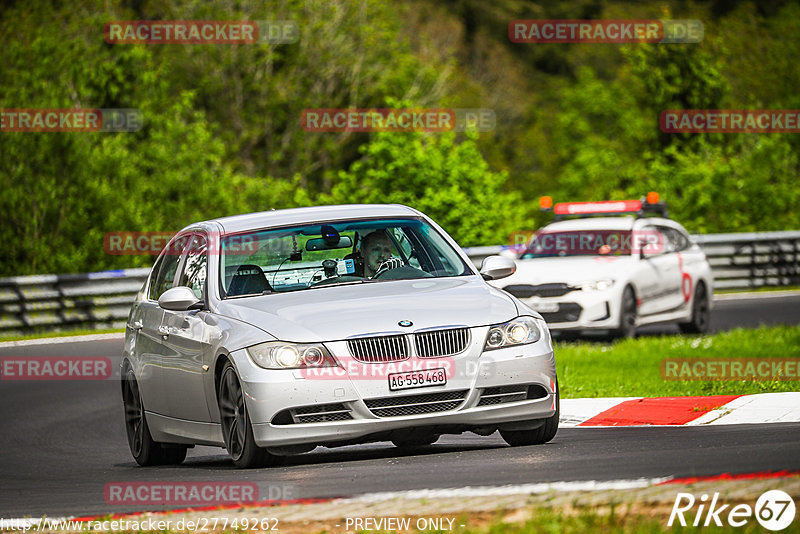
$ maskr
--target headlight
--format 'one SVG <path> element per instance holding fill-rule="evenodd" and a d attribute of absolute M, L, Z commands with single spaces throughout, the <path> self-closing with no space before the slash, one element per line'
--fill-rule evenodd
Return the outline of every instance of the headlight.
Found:
<path fill-rule="evenodd" d="M 529 344 L 538 341 L 542 336 L 542 331 L 536 320 L 532 317 L 522 316 L 503 324 L 494 325 L 490 327 L 485 343 L 484 351 L 493 350 L 510 346 Z"/>
<path fill-rule="evenodd" d="M 322 344 L 299 344 L 276 341 L 259 344 L 246 349 L 251 358 L 258 366 L 268 369 L 298 369 L 314 367 L 336 367 L 337 363 Z"/>
<path fill-rule="evenodd" d="M 612 287 L 614 283 L 614 279 L 603 279 L 601 280 L 586 282 L 580 285 L 581 290 L 588 291 L 603 291 L 608 289 Z"/>

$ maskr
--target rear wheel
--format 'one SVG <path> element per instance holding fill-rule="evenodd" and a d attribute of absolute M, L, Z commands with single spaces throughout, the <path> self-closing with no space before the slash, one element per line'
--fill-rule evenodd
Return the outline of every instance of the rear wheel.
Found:
<path fill-rule="evenodd" d="M 679 323 L 680 330 L 684 333 L 707 333 L 710 323 L 710 309 L 708 296 L 704 284 L 700 283 L 695 290 L 694 300 L 692 306 L 692 312 L 691 321 L 687 323 Z"/>
<path fill-rule="evenodd" d="M 629 286 L 624 290 L 620 307 L 620 318 L 619 327 L 612 332 L 612 337 L 619 338 L 631 338 L 635 336 L 636 330 L 636 322 L 637 308 L 635 295 L 632 288 Z"/>
<path fill-rule="evenodd" d="M 219 384 L 218 397 L 221 419 L 221 426 L 226 448 L 235 465 L 240 468 L 263 467 L 277 463 L 278 457 L 270 454 L 264 449 L 256 445 L 251 422 L 247 411 L 241 386 L 235 370 L 231 362 L 227 362 L 222 371 Z"/>
<path fill-rule="evenodd" d="M 554 415 L 544 420 L 544 424 L 534 429 L 528 430 L 500 430 L 500 434 L 509 445 L 514 446 L 541 445 L 550 441 L 555 437 L 558 429 L 560 409 L 560 396 L 558 386 L 556 386 L 556 411 Z"/>
<path fill-rule="evenodd" d="M 125 415 L 125 425 L 130 450 L 136 462 L 142 466 L 147 466 L 167 464 L 179 464 L 185 459 L 187 452 L 187 446 L 174 446 L 170 448 L 165 448 L 159 443 L 153 440 L 148 428 L 137 380 L 132 369 L 128 367 L 125 374 L 122 386 L 123 403 Z"/>

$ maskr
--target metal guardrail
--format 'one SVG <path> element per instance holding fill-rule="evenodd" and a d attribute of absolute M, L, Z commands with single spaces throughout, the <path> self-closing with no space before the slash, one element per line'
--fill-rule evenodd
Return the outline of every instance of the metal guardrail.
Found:
<path fill-rule="evenodd" d="M 0 336 L 17 335 L 37 331 L 53 331 L 80 329 L 123 328 L 135 293 L 141 288 L 150 269 L 119 270 L 85 274 L 45 275 L 0 278 Z M 693 239 L 703 248 L 711 265 L 717 289 L 741 289 L 774 286 L 800 285 L 800 231 L 694 235 Z M 464 249 L 478 267 L 485 257 L 508 250 L 510 246 L 485 246 Z"/>

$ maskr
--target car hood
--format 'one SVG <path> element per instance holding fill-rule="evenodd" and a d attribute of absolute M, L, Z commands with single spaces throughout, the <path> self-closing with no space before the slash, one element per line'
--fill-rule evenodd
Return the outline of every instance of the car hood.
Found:
<path fill-rule="evenodd" d="M 639 259 L 631 256 L 573 256 L 571 257 L 556 257 L 516 260 L 517 268 L 515 274 L 509 277 L 495 282 L 491 282 L 494 286 L 502 288 L 512 285 L 533 285 L 555 283 L 565 283 L 573 285 L 605 279 L 614 279 L 618 281 L 626 276 Z"/>
<path fill-rule="evenodd" d="M 339 286 L 224 300 L 218 306 L 218 313 L 257 326 L 278 339 L 295 342 L 335 341 L 362 334 L 394 332 L 410 332 L 427 328 L 454 325 L 480 326 L 507 321 L 517 316 L 517 308 L 510 295 L 489 286 L 480 278 L 473 276 L 422 280 L 402 280 Z M 410 321 L 414 324 L 407 328 L 400 328 L 399 321 Z"/>

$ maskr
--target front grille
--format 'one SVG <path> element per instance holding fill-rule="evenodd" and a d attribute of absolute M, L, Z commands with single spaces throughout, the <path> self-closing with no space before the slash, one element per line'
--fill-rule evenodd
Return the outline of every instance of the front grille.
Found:
<path fill-rule="evenodd" d="M 425 394 L 409 395 L 365 400 L 365 404 L 373 414 L 379 417 L 387 417 L 416 415 L 441 412 L 452 410 L 462 404 L 467 395 L 468 390 L 459 390 Z"/>
<path fill-rule="evenodd" d="M 528 298 L 536 296 L 541 297 L 557 297 L 562 296 L 577 289 L 565 283 L 549 283 L 551 284 L 529 285 L 508 285 L 503 289 L 518 298 Z"/>
<path fill-rule="evenodd" d="M 559 303 L 559 310 L 555 312 L 540 312 L 541 315 L 547 323 L 551 323 L 574 322 L 578 320 L 583 309 L 578 303 Z"/>
<path fill-rule="evenodd" d="M 339 403 L 328 404 L 309 406 L 284 411 L 273 419 L 273 424 L 278 424 L 282 425 L 289 424 L 317 423 L 349 420 L 353 419 L 349 409 L 343 404 Z M 288 412 L 289 418 L 282 414 Z"/>
<path fill-rule="evenodd" d="M 524 400 L 527 398 L 528 387 L 524 384 L 519 386 L 511 386 L 493 387 L 485 389 L 481 395 L 478 406 L 482 406 L 493 405 Z"/>
<path fill-rule="evenodd" d="M 438 357 L 455 355 L 466 350 L 470 339 L 470 331 L 468 327 L 450 329 L 429 331 L 415 334 L 415 348 L 418 357 Z"/>
<path fill-rule="evenodd" d="M 405 360 L 409 358 L 408 344 L 404 335 L 393 335 L 389 336 L 369 337 L 350 339 L 346 341 L 351 354 L 356 360 L 366 363 L 378 363 L 391 362 Z"/>

